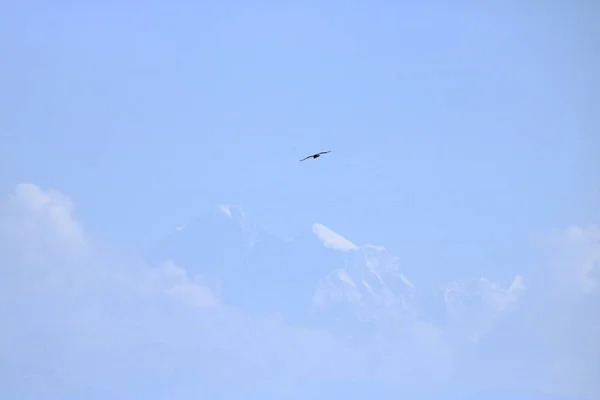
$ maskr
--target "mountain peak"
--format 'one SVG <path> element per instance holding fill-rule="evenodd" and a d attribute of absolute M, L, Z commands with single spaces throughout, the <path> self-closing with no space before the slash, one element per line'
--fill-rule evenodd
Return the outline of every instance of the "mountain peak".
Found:
<path fill-rule="evenodd" d="M 241 207 L 233 205 L 219 205 L 218 207 L 221 212 L 230 218 L 240 219 L 245 220 L 246 216 L 244 212 Z"/>
<path fill-rule="evenodd" d="M 321 241 L 325 247 L 340 251 L 347 251 L 356 250 L 358 247 L 354 244 L 339 234 L 319 223 L 314 223 L 312 228 L 313 232 Z"/>
<path fill-rule="evenodd" d="M 193 274 L 201 275 L 210 281 L 223 283 L 221 295 L 228 304 L 243 306 L 256 312 L 268 312 L 281 311 L 280 307 L 286 307 L 289 318 L 301 320 L 308 317 L 315 323 L 336 319 L 336 326 L 346 331 L 354 326 L 357 330 L 388 326 L 388 322 L 411 318 L 430 318 L 445 323 L 465 319 L 468 314 L 492 313 L 494 318 L 512 309 L 525 285 L 518 275 L 507 290 L 482 279 L 452 282 L 444 286 L 436 298 L 429 300 L 416 285 L 405 276 L 399 265 L 399 259 L 384 247 L 368 244 L 356 244 L 321 223 L 313 223 L 311 230 L 290 241 L 284 241 L 264 230 L 250 219 L 239 206 L 223 204 L 167 237 L 153 249 L 154 260 L 159 262 L 170 261 Z M 485 331 L 485 326 L 472 326 L 476 336 Z"/>

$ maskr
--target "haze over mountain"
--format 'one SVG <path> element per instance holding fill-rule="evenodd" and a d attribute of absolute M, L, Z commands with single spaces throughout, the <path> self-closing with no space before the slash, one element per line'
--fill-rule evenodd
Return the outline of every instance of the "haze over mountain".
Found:
<path fill-rule="evenodd" d="M 447 352 L 454 343 L 472 346 L 513 311 L 525 286 L 518 274 L 512 283 L 499 285 L 480 278 L 463 281 L 450 282 L 430 292 L 421 289 L 403 274 L 397 258 L 383 247 L 369 244 L 359 245 L 317 222 L 291 240 L 283 240 L 263 229 L 239 207 L 222 205 L 172 232 L 149 250 L 147 258 L 151 264 L 171 262 L 187 270 L 191 275 L 200 274 L 203 283 L 212 286 L 226 304 L 250 310 L 257 315 L 276 313 L 292 324 L 326 329 L 349 340 L 367 340 L 374 335 L 384 335 L 389 340 L 414 344 L 421 342 L 421 351 Z M 403 357 L 419 358 L 412 349 L 405 348 Z M 413 364 L 413 371 L 419 369 Z"/>
<path fill-rule="evenodd" d="M 0 286 L 0 400 L 114 400 L 281 399 L 600 400 L 600 191 L 599 51 L 600 2 L 529 2 L 311 1 L 269 2 L 7 1 L 0 8 Z M 333 150 L 321 158 L 299 162 L 304 156 L 323 150 Z"/>
<path fill-rule="evenodd" d="M 281 396 L 293 389 L 301 398 L 316 393 L 360 399 L 377 389 L 387 396 L 408 395 L 424 398 L 441 394 L 452 399 L 507 393 L 529 399 L 547 391 L 585 398 L 597 390 L 598 318 L 597 278 L 593 274 L 600 258 L 598 229 L 573 227 L 553 239 L 560 250 L 557 265 L 540 269 L 528 279 L 518 276 L 503 286 L 481 278 L 450 282 L 429 293 L 404 275 L 396 257 L 381 246 L 357 244 L 318 222 L 292 240 L 282 240 L 261 228 L 238 207 L 221 207 L 175 230 L 148 250 L 145 261 L 115 254 L 102 246 L 74 219 L 71 201 L 61 193 L 22 183 L 2 205 L 0 216 L 0 252 L 6 279 L 2 281 L 0 318 L 11 322 L 1 333 L 0 371 L 18 370 L 20 378 L 4 386 L 6 395 L 22 396 L 33 393 L 46 398 L 76 398 L 83 392 L 106 400 L 148 391 L 156 399 L 218 395 Z M 577 375 L 566 375 L 554 367 L 567 360 Z M 32 393 L 26 379 L 37 382 Z M 552 382 L 552 376 L 564 376 L 562 381 Z M 228 389 L 233 381 L 240 392 Z"/>
<path fill-rule="evenodd" d="M 462 314 L 475 312 L 482 307 L 491 309 L 482 311 L 500 313 L 516 302 L 523 286 L 518 275 L 510 287 L 502 288 L 481 278 L 470 281 L 452 282 L 440 288 L 438 292 L 423 292 L 402 273 L 396 257 L 383 247 L 369 244 L 357 245 L 322 224 L 317 223 L 291 240 L 281 239 L 263 229 L 239 207 L 222 205 L 175 230 L 149 249 L 146 258 L 152 264 L 170 261 L 191 273 L 202 275 L 204 283 L 216 288 L 224 302 L 239 307 L 244 307 L 256 313 L 286 313 L 286 318 L 295 323 L 315 323 L 322 318 L 335 319 L 347 330 L 351 321 L 357 326 L 374 325 L 381 327 L 407 318 L 422 319 L 445 324 L 449 318 L 461 318 Z"/>

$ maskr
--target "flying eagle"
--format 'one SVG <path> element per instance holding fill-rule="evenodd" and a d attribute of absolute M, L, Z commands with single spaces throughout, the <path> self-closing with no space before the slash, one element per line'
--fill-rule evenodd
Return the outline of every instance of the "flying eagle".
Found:
<path fill-rule="evenodd" d="M 311 158 L 315 159 L 319 157 L 323 154 L 326 154 L 332 152 L 330 151 L 323 151 L 325 152 L 320 152 L 306 157 L 300 160 L 301 161 L 303 161 L 307 159 Z"/>

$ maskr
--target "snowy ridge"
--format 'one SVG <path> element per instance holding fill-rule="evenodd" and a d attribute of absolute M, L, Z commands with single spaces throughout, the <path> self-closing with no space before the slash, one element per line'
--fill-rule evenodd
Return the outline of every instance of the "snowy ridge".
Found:
<path fill-rule="evenodd" d="M 396 318 L 410 312 L 414 285 L 399 270 L 397 258 L 393 256 L 384 248 L 379 246 L 367 245 L 359 247 L 353 244 L 353 251 L 347 255 L 342 268 L 335 269 L 318 281 L 313 297 L 313 305 L 320 309 L 324 309 L 341 307 L 361 321 L 383 321 Z"/>
<path fill-rule="evenodd" d="M 176 231 L 161 244 L 158 261 L 172 261 L 213 281 L 222 282 L 223 293 L 228 303 L 254 307 L 257 312 L 276 312 L 284 300 L 288 309 L 294 307 L 301 319 L 304 311 L 330 319 L 368 323 L 379 325 L 410 318 L 432 317 L 420 305 L 425 296 L 436 303 L 442 311 L 441 322 L 453 326 L 469 327 L 465 334 L 475 340 L 492 326 L 498 318 L 514 309 L 524 288 L 523 280 L 518 275 L 508 288 L 503 288 L 482 278 L 448 283 L 440 288 L 440 295 L 422 293 L 400 269 L 398 259 L 382 246 L 356 244 L 323 224 L 313 223 L 310 235 L 301 235 L 299 239 L 288 241 L 267 233 L 249 219 L 240 207 L 229 205 L 220 205 L 217 212 L 198 219 Z M 469 318 L 479 322 L 469 325 Z"/>

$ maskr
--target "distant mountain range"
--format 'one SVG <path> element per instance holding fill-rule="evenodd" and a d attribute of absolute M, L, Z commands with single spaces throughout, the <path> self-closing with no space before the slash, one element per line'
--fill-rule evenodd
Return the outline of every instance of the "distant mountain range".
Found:
<path fill-rule="evenodd" d="M 479 317 L 484 312 L 489 318 L 513 306 L 523 286 L 518 276 L 508 289 L 500 288 L 484 279 L 476 279 L 449 283 L 433 293 L 424 293 L 402 273 L 395 256 L 382 247 L 370 245 L 357 245 L 318 222 L 292 240 L 284 240 L 266 231 L 248 217 L 241 208 L 234 206 L 220 206 L 214 210 L 175 230 L 150 248 L 146 255 L 149 262 L 155 264 L 169 260 L 188 271 L 190 275 L 199 274 L 205 284 L 217 289 L 226 304 L 242 307 L 256 313 L 282 312 L 287 320 L 318 326 L 325 322 L 330 329 L 333 325 L 348 334 L 357 334 L 365 329 L 380 328 L 408 318 L 425 320 L 452 328 L 460 320 L 462 334 L 474 341 L 484 328 Z"/>

